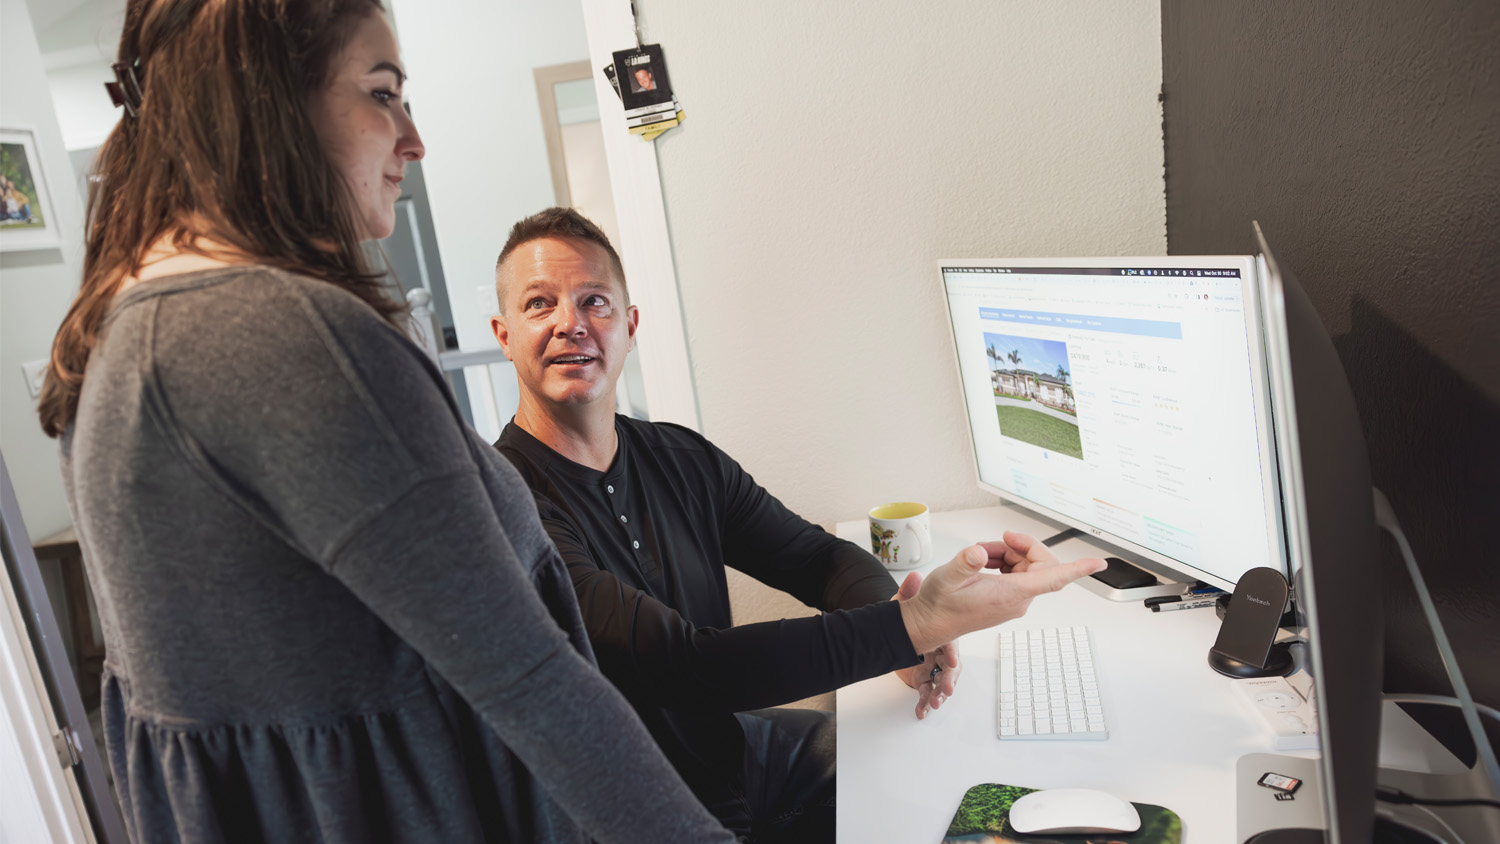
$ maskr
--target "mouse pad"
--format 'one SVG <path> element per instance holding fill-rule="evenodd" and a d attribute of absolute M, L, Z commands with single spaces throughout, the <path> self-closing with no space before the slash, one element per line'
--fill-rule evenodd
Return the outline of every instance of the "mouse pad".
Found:
<path fill-rule="evenodd" d="M 1009 824 L 1009 809 L 1017 799 L 1038 789 L 990 783 L 973 786 L 967 791 L 941 844 L 1081 844 L 1087 842 L 1130 844 L 1180 844 L 1182 825 L 1180 817 L 1174 812 L 1163 807 L 1149 804 L 1133 803 L 1141 819 L 1141 829 L 1129 834 L 1059 835 L 1027 835 L 1016 832 Z"/>

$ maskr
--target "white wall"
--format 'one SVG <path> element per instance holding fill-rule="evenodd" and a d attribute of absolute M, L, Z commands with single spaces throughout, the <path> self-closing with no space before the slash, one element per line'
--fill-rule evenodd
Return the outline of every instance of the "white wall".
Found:
<path fill-rule="evenodd" d="M 735 5 L 656 0 L 642 7 L 646 41 L 660 41 L 687 120 L 657 142 L 705 432 L 806 517 L 823 524 L 859 517 L 872 505 L 894 499 L 919 499 L 941 509 L 994 501 L 976 493 L 961 400 L 935 260 L 947 257 L 1165 253 L 1158 3 L 1109 0 L 1055 4 L 969 0 L 932 7 L 882 0 L 852 6 L 775 0 Z"/>
<path fill-rule="evenodd" d="M 122 110 L 113 106 L 104 87 L 104 82 L 114 79 L 109 61 L 99 60 L 54 69 L 48 72 L 48 78 L 65 146 L 69 150 L 87 149 L 100 146 L 122 116 Z"/>
<path fill-rule="evenodd" d="M 32 15 L 65 145 L 69 151 L 98 147 L 121 117 L 122 111 L 114 107 L 102 84 L 113 79 L 111 67 L 122 32 L 125 0 L 30 0 Z M 72 5 L 65 13 L 53 7 Z"/>
<path fill-rule="evenodd" d="M 409 78 L 405 92 L 428 152 L 423 166 L 460 346 L 466 350 L 497 347 L 487 323 L 492 312 L 480 305 L 477 287 L 493 288 L 495 260 L 513 223 L 555 203 L 532 69 L 587 58 L 588 51 L 581 8 L 577 0 L 543 3 L 497 2 L 493 0 L 389 0 Z M 498 367 L 500 385 L 515 390 L 509 367 Z M 499 436 L 479 425 L 481 435 Z"/>
<path fill-rule="evenodd" d="M 82 212 L 53 106 L 31 17 L 24 0 L 0 0 L 0 55 L 5 55 L 5 73 L 0 74 L 0 126 L 32 128 L 53 207 L 52 212 L 65 237 L 64 249 L 0 254 L 0 443 L 29 533 L 39 539 L 70 524 L 57 463 L 55 443 L 42 435 L 20 368 L 21 362 L 48 357 L 54 333 L 78 287 L 81 269 Z M 29 647 L 8 578 L 0 578 L 0 841 L 87 841 L 71 789 L 51 747 L 47 705 L 28 655 Z"/>
<path fill-rule="evenodd" d="M 878 0 L 852 5 L 773 0 L 733 4 L 654 0 L 640 6 L 644 41 L 661 43 L 687 119 L 656 142 L 704 432 L 796 511 L 827 527 L 889 500 L 920 500 L 940 510 L 995 502 L 977 491 L 935 260 L 946 257 L 1165 254 L 1159 3 L 1150 0 L 1047 3 L 976 0 L 930 5 Z M 764 614 L 764 608 L 740 600 L 737 621 Z"/>
<path fill-rule="evenodd" d="M 5 56 L 5 72 L 0 75 L 0 126 L 32 128 L 54 211 L 64 239 L 63 249 L 0 253 L 0 450 L 5 457 L 30 534 L 40 539 L 71 524 L 62 489 L 54 442 L 42 435 L 35 413 L 35 401 L 28 395 L 20 364 L 49 357 L 53 337 L 78 289 L 81 280 L 83 210 L 50 95 L 47 78 L 27 7 L 23 0 L 0 0 L 0 53 Z"/>

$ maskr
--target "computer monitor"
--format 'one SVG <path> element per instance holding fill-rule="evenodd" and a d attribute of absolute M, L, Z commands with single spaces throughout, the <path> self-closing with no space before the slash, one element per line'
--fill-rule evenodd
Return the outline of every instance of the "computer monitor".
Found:
<path fill-rule="evenodd" d="M 1367 844 L 1373 836 L 1382 686 L 1383 620 L 1381 582 L 1368 455 L 1355 402 L 1340 361 L 1316 311 L 1291 273 L 1277 263 L 1258 224 L 1254 224 L 1273 414 L 1285 511 L 1285 533 L 1299 622 L 1307 627 L 1308 671 L 1314 680 L 1322 751 L 1318 766 L 1328 826 L 1326 840 L 1335 844 Z"/>
<path fill-rule="evenodd" d="M 1285 571 L 1253 259 L 1249 256 L 1195 257 L 940 260 L 979 487 L 1179 574 L 1231 590 L 1243 572 L 1262 565 Z"/>

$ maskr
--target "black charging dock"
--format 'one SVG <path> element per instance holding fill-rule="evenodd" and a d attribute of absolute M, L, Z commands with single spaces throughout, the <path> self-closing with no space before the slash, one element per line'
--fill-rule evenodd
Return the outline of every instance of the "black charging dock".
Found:
<path fill-rule="evenodd" d="M 1280 571 L 1264 566 L 1247 571 L 1239 580 L 1229 600 L 1217 638 L 1208 655 L 1209 664 L 1216 672 L 1237 679 L 1282 676 L 1292 673 L 1294 664 L 1288 645 L 1275 643 L 1290 596 L 1289 585 Z"/>
<path fill-rule="evenodd" d="M 1210 666 L 1220 674 L 1238 679 L 1285 676 L 1291 673 L 1294 665 L 1288 643 L 1278 643 L 1271 646 L 1263 663 L 1259 665 L 1231 657 L 1217 651 L 1211 650 L 1208 658 Z"/>

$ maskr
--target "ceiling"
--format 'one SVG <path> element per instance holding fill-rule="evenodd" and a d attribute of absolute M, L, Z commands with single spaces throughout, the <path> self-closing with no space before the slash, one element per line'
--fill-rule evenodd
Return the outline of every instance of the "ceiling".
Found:
<path fill-rule="evenodd" d="M 115 51 L 122 25 L 126 4 L 125 0 L 26 0 L 40 49 L 50 69 L 111 57 Z"/>

